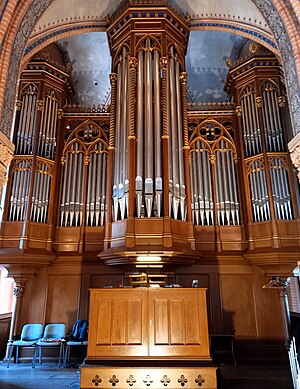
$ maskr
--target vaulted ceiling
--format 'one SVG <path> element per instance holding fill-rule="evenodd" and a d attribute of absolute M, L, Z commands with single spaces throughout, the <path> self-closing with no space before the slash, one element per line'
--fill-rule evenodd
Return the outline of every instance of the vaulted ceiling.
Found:
<path fill-rule="evenodd" d="M 206 102 L 213 101 L 226 101 L 228 98 L 223 89 L 228 69 L 226 65 L 226 58 L 237 57 L 246 40 L 245 34 L 239 35 L 239 31 L 232 28 L 232 32 L 205 31 L 198 26 L 205 21 L 216 23 L 231 22 L 233 27 L 237 24 L 244 26 L 244 30 L 251 29 L 271 37 L 271 32 L 262 15 L 251 0 L 169 0 L 170 6 L 186 15 L 190 21 L 191 31 L 186 59 L 186 64 L 188 75 L 188 90 L 190 98 L 196 101 Z M 67 53 L 73 66 L 72 70 L 78 102 L 82 104 L 99 104 L 104 103 L 109 93 L 109 74 L 111 70 L 110 57 L 107 40 L 105 32 L 95 32 L 87 34 L 75 35 L 57 41 Z M 85 21 L 106 21 L 120 5 L 121 0 L 63 0 L 54 0 L 39 20 L 32 34 L 32 39 L 69 23 L 79 23 Z M 216 26 L 215 30 L 220 30 Z"/>

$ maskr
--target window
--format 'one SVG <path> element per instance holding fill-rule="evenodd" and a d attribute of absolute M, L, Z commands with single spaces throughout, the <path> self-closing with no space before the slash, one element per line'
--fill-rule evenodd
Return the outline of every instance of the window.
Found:
<path fill-rule="evenodd" d="M 8 313 L 12 312 L 14 299 L 13 292 L 14 281 L 12 277 L 7 277 L 8 272 L 5 268 L 0 266 L 0 299 L 1 303 L 0 308 L 0 314 Z"/>

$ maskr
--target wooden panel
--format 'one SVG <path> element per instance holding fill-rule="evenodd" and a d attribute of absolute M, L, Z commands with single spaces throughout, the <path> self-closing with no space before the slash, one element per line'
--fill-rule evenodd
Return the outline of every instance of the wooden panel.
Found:
<path fill-rule="evenodd" d="M 8 314 L 1 314 L 0 317 L 0 358 L 3 359 L 5 355 L 6 350 L 7 342 L 9 338 L 9 334 L 11 321 L 11 313 L 6 313 Z"/>
<path fill-rule="evenodd" d="M 170 367 L 160 368 L 146 367 L 148 368 L 134 367 L 103 367 L 97 366 L 98 367 L 81 366 L 80 388 L 85 389 L 94 388 L 97 386 L 104 388 L 109 388 L 114 386 L 120 389 L 127 389 L 131 387 L 144 389 L 149 388 L 162 389 L 167 388 L 171 389 L 175 388 L 177 389 L 182 387 L 189 388 L 217 389 L 216 374 L 216 367 L 184 367 L 180 366 L 171 368 Z"/>
<path fill-rule="evenodd" d="M 48 292 L 46 316 L 45 320 L 49 323 L 58 322 L 62 322 L 66 323 L 67 330 L 70 330 L 73 324 L 77 320 L 78 298 L 80 283 L 80 275 L 51 275 L 49 278 L 49 287 Z"/>
<path fill-rule="evenodd" d="M 257 337 L 257 331 L 256 327 L 253 291 L 252 280 L 252 275 L 238 274 L 233 275 L 220 275 L 220 283 L 223 313 L 224 332 L 226 333 L 233 334 L 238 337 Z"/>
<path fill-rule="evenodd" d="M 183 289 L 165 288 L 167 289 L 149 290 L 150 337 L 150 357 L 164 357 L 162 356 L 179 357 L 189 357 L 199 359 L 210 359 L 208 343 L 208 332 L 206 306 L 206 289 Z"/>
<path fill-rule="evenodd" d="M 147 356 L 148 352 L 147 291 L 142 289 L 91 289 L 90 308 L 90 315 L 89 320 L 90 324 L 88 352 L 88 359 L 107 357 Z"/>

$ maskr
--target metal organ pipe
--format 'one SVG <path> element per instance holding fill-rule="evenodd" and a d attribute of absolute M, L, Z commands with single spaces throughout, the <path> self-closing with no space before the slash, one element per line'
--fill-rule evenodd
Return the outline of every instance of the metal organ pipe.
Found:
<path fill-rule="evenodd" d="M 184 172 L 183 149 L 183 141 L 182 134 L 183 136 L 182 121 L 182 117 L 181 94 L 180 76 L 179 71 L 179 63 L 177 60 L 175 65 L 176 85 L 177 109 L 177 128 L 178 148 L 177 152 L 178 154 L 179 172 L 180 194 L 180 201 L 181 217 L 184 221 L 186 218 L 185 202 L 186 194 L 184 182 Z"/>
<path fill-rule="evenodd" d="M 141 215 L 142 200 L 143 184 L 143 168 L 144 148 L 143 119 L 143 52 L 140 50 L 138 53 L 138 58 L 137 81 L 137 96 L 136 94 L 137 102 L 137 117 L 136 122 L 137 130 L 136 128 L 137 138 L 137 157 L 136 162 L 137 164 L 135 188 L 136 194 L 136 200 L 137 216 L 140 217 Z"/>
<path fill-rule="evenodd" d="M 83 170 L 84 172 L 83 165 L 83 154 L 79 152 L 78 157 L 78 174 L 76 178 L 77 182 L 76 181 L 76 186 L 75 207 L 75 223 L 76 227 L 81 225 L 82 215 L 82 205 L 81 207 L 83 192 Z"/>
<path fill-rule="evenodd" d="M 242 112 L 243 130 L 243 137 L 245 150 L 245 154 L 247 157 L 251 155 L 251 153 L 249 147 L 250 143 L 249 142 L 249 137 L 248 128 L 249 128 L 247 112 L 246 109 L 245 98 L 244 96 L 241 100 Z"/>
<path fill-rule="evenodd" d="M 161 215 L 162 191 L 162 180 L 161 141 L 161 131 L 160 94 L 160 84 L 159 53 L 156 49 L 154 52 L 154 133 L 155 155 L 154 161 L 155 175 L 155 199 L 157 215 L 159 218 Z"/>
<path fill-rule="evenodd" d="M 146 48 L 144 60 L 145 78 L 145 124 L 144 122 L 145 130 L 145 143 L 146 147 L 145 152 L 145 199 L 147 216 L 151 217 L 152 212 L 153 198 L 154 193 L 153 188 L 153 114 L 152 95 L 153 97 L 152 88 L 152 59 L 150 43 L 150 39 L 146 39 Z"/>
<path fill-rule="evenodd" d="M 190 154 L 190 167 L 191 185 L 191 190 L 192 196 L 191 200 L 192 204 L 191 203 L 192 215 L 192 220 L 193 224 L 199 225 L 198 224 L 196 220 L 195 210 L 195 206 L 197 201 L 195 183 L 194 171 L 195 163 L 195 148 Z"/>
<path fill-rule="evenodd" d="M 61 202 L 60 211 L 61 209 L 60 216 L 60 225 L 63 226 L 65 217 L 65 211 L 66 204 L 65 206 L 66 200 L 66 194 L 67 178 L 68 164 L 69 154 L 68 154 L 64 157 L 63 170 L 63 177 L 61 195 Z"/>
<path fill-rule="evenodd" d="M 178 144 L 177 121 L 177 103 L 175 81 L 175 75 L 174 52 L 173 47 L 171 47 L 171 55 L 169 63 L 170 71 L 169 75 L 170 91 L 170 108 L 169 106 L 171 117 L 171 125 L 170 129 L 171 143 L 172 167 L 173 175 L 173 210 L 174 218 L 177 219 L 178 217 L 178 210 L 180 202 L 180 184 L 179 180 L 178 157 Z"/>
<path fill-rule="evenodd" d="M 117 90 L 116 113 L 116 127 L 115 132 L 116 130 L 115 143 L 116 150 L 115 157 L 114 179 L 113 192 L 113 207 L 114 211 L 113 215 L 114 221 L 117 221 L 119 205 L 118 204 L 118 194 L 120 178 L 120 161 L 119 157 L 120 151 L 121 126 L 121 90 L 122 85 L 121 80 L 122 68 L 122 64 L 118 62 L 117 71 Z"/>
<path fill-rule="evenodd" d="M 204 215 L 205 209 L 204 202 L 205 196 L 203 190 L 203 176 L 204 172 L 203 163 L 202 161 L 205 156 L 206 152 L 200 150 L 204 148 L 202 147 L 202 142 L 199 140 L 196 141 L 196 146 L 197 150 L 195 160 L 196 158 L 195 164 L 195 168 L 194 172 L 197 191 L 196 193 L 197 197 L 197 204 L 198 224 L 204 225 L 205 224 L 204 219 Z M 198 176 L 197 174 L 198 171 Z"/>
<path fill-rule="evenodd" d="M 168 158 L 168 165 L 169 187 L 169 217 L 171 217 L 172 211 L 172 204 L 174 192 L 173 189 L 174 182 L 173 178 L 172 159 L 172 153 L 171 138 L 172 136 L 170 128 L 171 118 L 171 114 L 170 107 L 171 103 L 170 98 L 170 61 L 168 62 L 167 73 L 167 97 L 166 95 L 168 109 L 167 110 L 167 123 L 169 124 L 168 145 L 168 151 L 169 149 Z"/>
<path fill-rule="evenodd" d="M 103 159 L 102 174 L 102 178 L 101 197 L 100 216 L 100 225 L 102 226 L 104 225 L 106 210 L 106 177 L 107 159 L 107 155 L 108 154 L 104 153 L 99 155 L 100 158 Z"/>

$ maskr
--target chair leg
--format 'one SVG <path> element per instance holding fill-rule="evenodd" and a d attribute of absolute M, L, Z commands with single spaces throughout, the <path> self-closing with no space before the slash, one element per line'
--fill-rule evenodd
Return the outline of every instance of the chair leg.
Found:
<path fill-rule="evenodd" d="M 32 361 L 32 368 L 35 368 L 36 359 L 37 347 L 35 344 L 34 349 Z"/>
<path fill-rule="evenodd" d="M 19 348 L 20 347 L 16 346 L 16 363 L 19 363 Z"/>
<path fill-rule="evenodd" d="M 11 358 L 13 353 L 14 346 L 12 343 L 10 350 L 7 364 L 7 368 L 9 368 Z"/>
<path fill-rule="evenodd" d="M 71 346 L 67 345 L 65 351 L 64 361 L 64 365 L 65 369 L 67 366 L 67 362 L 69 365 L 70 355 L 70 347 Z"/>
<path fill-rule="evenodd" d="M 62 367 L 64 367 L 65 353 L 64 345 L 63 342 L 60 342 L 59 354 L 58 367 L 59 368 L 60 368 L 62 364 Z"/>
<path fill-rule="evenodd" d="M 42 364 L 42 346 L 39 346 L 39 364 Z"/>

